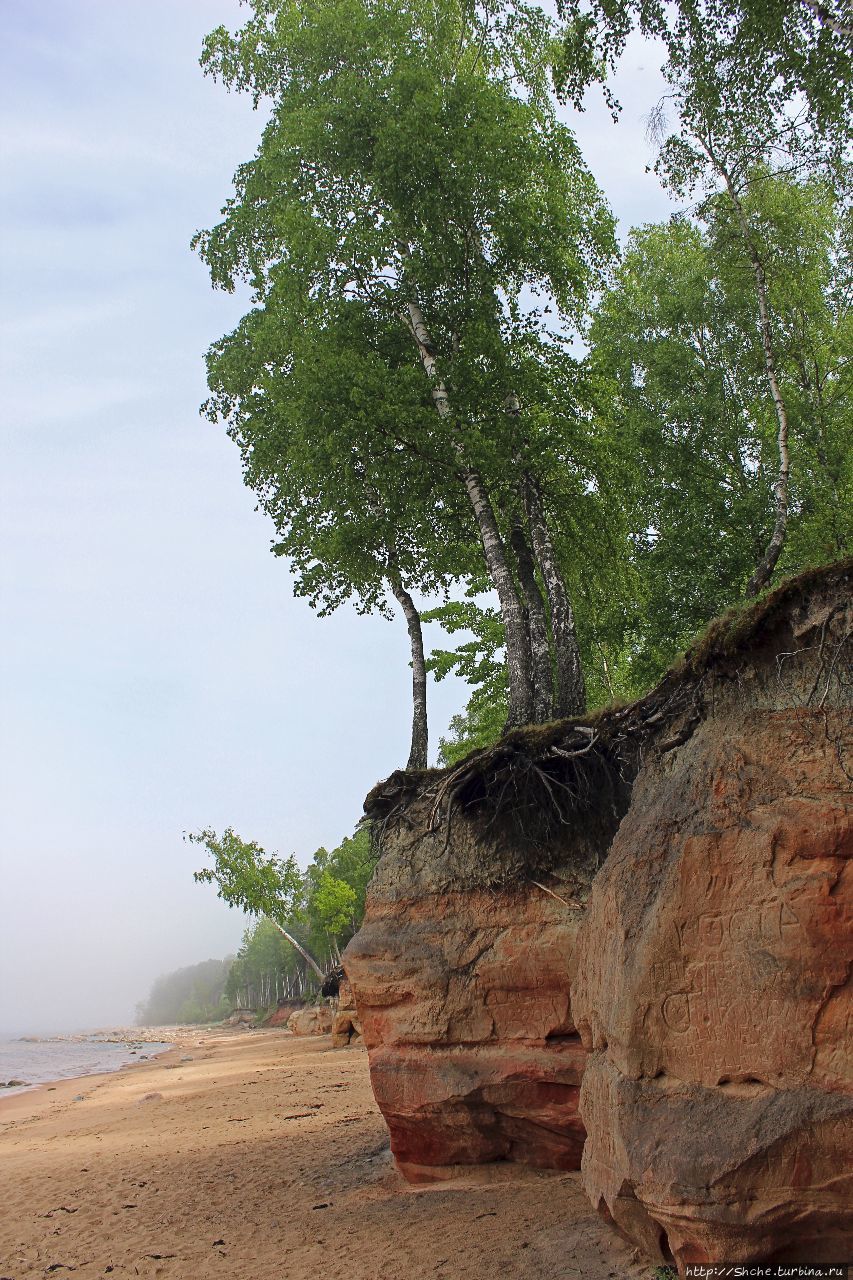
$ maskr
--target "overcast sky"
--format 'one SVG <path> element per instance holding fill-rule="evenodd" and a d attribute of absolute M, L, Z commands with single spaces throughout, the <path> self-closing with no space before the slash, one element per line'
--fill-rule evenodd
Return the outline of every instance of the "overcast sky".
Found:
<path fill-rule="evenodd" d="M 305 862 L 318 844 L 333 845 L 353 829 L 369 786 L 406 760 L 410 676 L 405 627 L 345 611 L 322 621 L 291 595 L 286 568 L 269 553 L 270 531 L 241 482 L 238 453 L 223 433 L 197 416 L 205 392 L 202 353 L 239 316 L 239 301 L 214 292 L 188 245 L 193 231 L 215 221 L 236 165 L 254 152 L 261 124 L 248 103 L 202 77 L 197 62 L 202 36 L 219 23 L 237 24 L 242 10 L 229 0 L 0 0 L 2 373 L 0 798 L 2 923 L 0 927 L 0 1034 L 126 1022 L 158 973 L 235 949 L 246 922 L 191 879 L 199 854 L 181 840 L 183 830 L 226 825 Z M 638 43 L 630 49 L 618 86 L 625 113 L 617 128 L 598 104 L 573 123 L 623 226 L 667 215 L 668 203 L 649 174 L 643 119 L 662 92 L 654 51 Z M 432 693 L 433 742 L 465 700 L 465 688 L 446 681 Z"/>

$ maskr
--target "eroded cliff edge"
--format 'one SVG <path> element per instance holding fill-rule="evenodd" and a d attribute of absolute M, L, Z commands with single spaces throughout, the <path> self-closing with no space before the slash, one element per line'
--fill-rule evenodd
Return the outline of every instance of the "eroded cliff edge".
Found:
<path fill-rule="evenodd" d="M 800 576 L 748 610 L 720 620 L 646 699 L 589 719 L 518 732 L 450 771 L 394 775 L 367 797 L 382 853 L 369 896 L 366 920 L 344 957 L 370 1054 L 373 1083 L 401 1169 L 411 1177 L 442 1176 L 461 1164 L 513 1160 L 565 1169 L 583 1163 L 583 1180 L 595 1206 L 654 1258 L 679 1262 L 842 1258 L 850 1249 L 852 1083 L 850 1076 L 850 870 L 853 783 L 851 613 L 852 565 L 848 562 Z"/>
<path fill-rule="evenodd" d="M 524 848 L 513 822 L 490 822 L 481 806 L 443 808 L 440 775 L 413 781 L 410 775 L 398 781 L 413 789 L 401 796 L 388 787 L 371 803 L 381 830 L 382 855 L 370 888 L 364 926 L 348 946 L 344 960 L 356 999 L 376 1097 L 390 1129 L 392 1150 L 404 1175 L 417 1180 L 451 1175 L 457 1166 L 508 1161 L 561 1169 L 579 1169 L 584 1132 L 577 1110 L 585 1053 L 570 1015 L 570 994 L 577 932 L 593 875 L 616 829 L 619 813 L 611 805 L 603 822 L 567 832 L 541 848 Z"/>
<path fill-rule="evenodd" d="M 853 747 L 851 732 L 851 577 L 847 566 L 792 585 L 742 646 L 708 667 L 703 694 L 705 710 L 690 739 L 672 754 L 650 753 L 637 779 L 631 805 L 592 892 L 582 930 L 580 966 L 573 992 L 573 1012 L 590 1053 L 580 1108 L 589 1134 L 583 1157 L 583 1181 L 591 1198 L 628 1236 L 660 1260 L 689 1262 L 845 1261 L 853 1241 L 853 1056 L 851 1052 L 851 890 Z"/>

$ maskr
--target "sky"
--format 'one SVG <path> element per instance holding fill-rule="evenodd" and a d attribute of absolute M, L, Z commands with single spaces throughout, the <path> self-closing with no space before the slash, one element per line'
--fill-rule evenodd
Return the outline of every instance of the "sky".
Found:
<path fill-rule="evenodd" d="M 248 102 L 203 77 L 197 62 L 203 35 L 221 23 L 234 27 L 246 12 L 230 0 L 0 0 L 0 765 L 0 1035 L 127 1023 L 158 973 L 235 950 L 247 920 L 191 879 L 200 857 L 181 833 L 225 825 L 305 863 L 319 845 L 334 846 L 356 826 L 365 792 L 408 754 L 410 678 L 405 625 L 360 617 L 349 608 L 322 620 L 291 594 L 287 569 L 269 551 L 271 529 L 242 484 L 238 453 L 225 434 L 197 414 L 205 394 L 203 353 L 240 315 L 246 300 L 214 292 L 188 245 L 194 230 L 214 223 L 236 167 L 256 150 L 261 123 Z M 623 228 L 667 215 L 670 205 L 651 174 L 643 121 L 663 91 L 654 47 L 630 44 L 616 87 L 624 112 L 615 127 L 597 96 L 571 122 Z M 465 701 L 466 687 L 449 679 L 430 690 L 433 743 Z"/>

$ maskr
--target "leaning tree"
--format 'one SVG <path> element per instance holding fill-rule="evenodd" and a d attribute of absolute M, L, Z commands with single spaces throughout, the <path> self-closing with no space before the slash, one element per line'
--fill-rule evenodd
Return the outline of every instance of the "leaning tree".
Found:
<path fill-rule="evenodd" d="M 306 598 L 322 617 L 352 599 L 358 610 L 390 616 L 390 602 L 395 599 L 404 614 L 410 642 L 412 674 L 412 734 L 408 768 L 426 768 L 428 747 L 427 676 L 420 611 L 412 593 L 441 594 L 476 563 L 475 528 L 455 486 L 435 482 L 452 464 L 452 458 L 407 447 L 407 439 L 418 439 L 429 422 L 430 407 L 424 404 L 419 371 L 410 368 L 408 343 L 400 326 L 378 350 L 372 346 L 372 323 L 366 307 L 358 299 L 340 298 L 325 302 L 318 317 L 314 298 L 292 294 L 286 307 L 257 308 L 242 320 L 236 331 L 211 349 L 208 362 L 211 396 L 206 409 L 212 420 L 224 418 L 241 453 L 245 480 L 274 524 L 273 551 L 289 561 L 296 594 Z"/>

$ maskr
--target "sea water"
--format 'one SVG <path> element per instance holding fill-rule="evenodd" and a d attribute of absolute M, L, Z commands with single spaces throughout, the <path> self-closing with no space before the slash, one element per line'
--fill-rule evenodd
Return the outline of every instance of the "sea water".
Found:
<path fill-rule="evenodd" d="M 47 1082 L 113 1071 L 134 1062 L 163 1052 L 172 1046 L 166 1042 L 151 1042 L 111 1043 L 96 1036 L 67 1037 L 28 1039 L 0 1039 L 0 1086 L 13 1079 L 25 1082 L 21 1087 L 0 1087 L 0 1099 Z"/>

